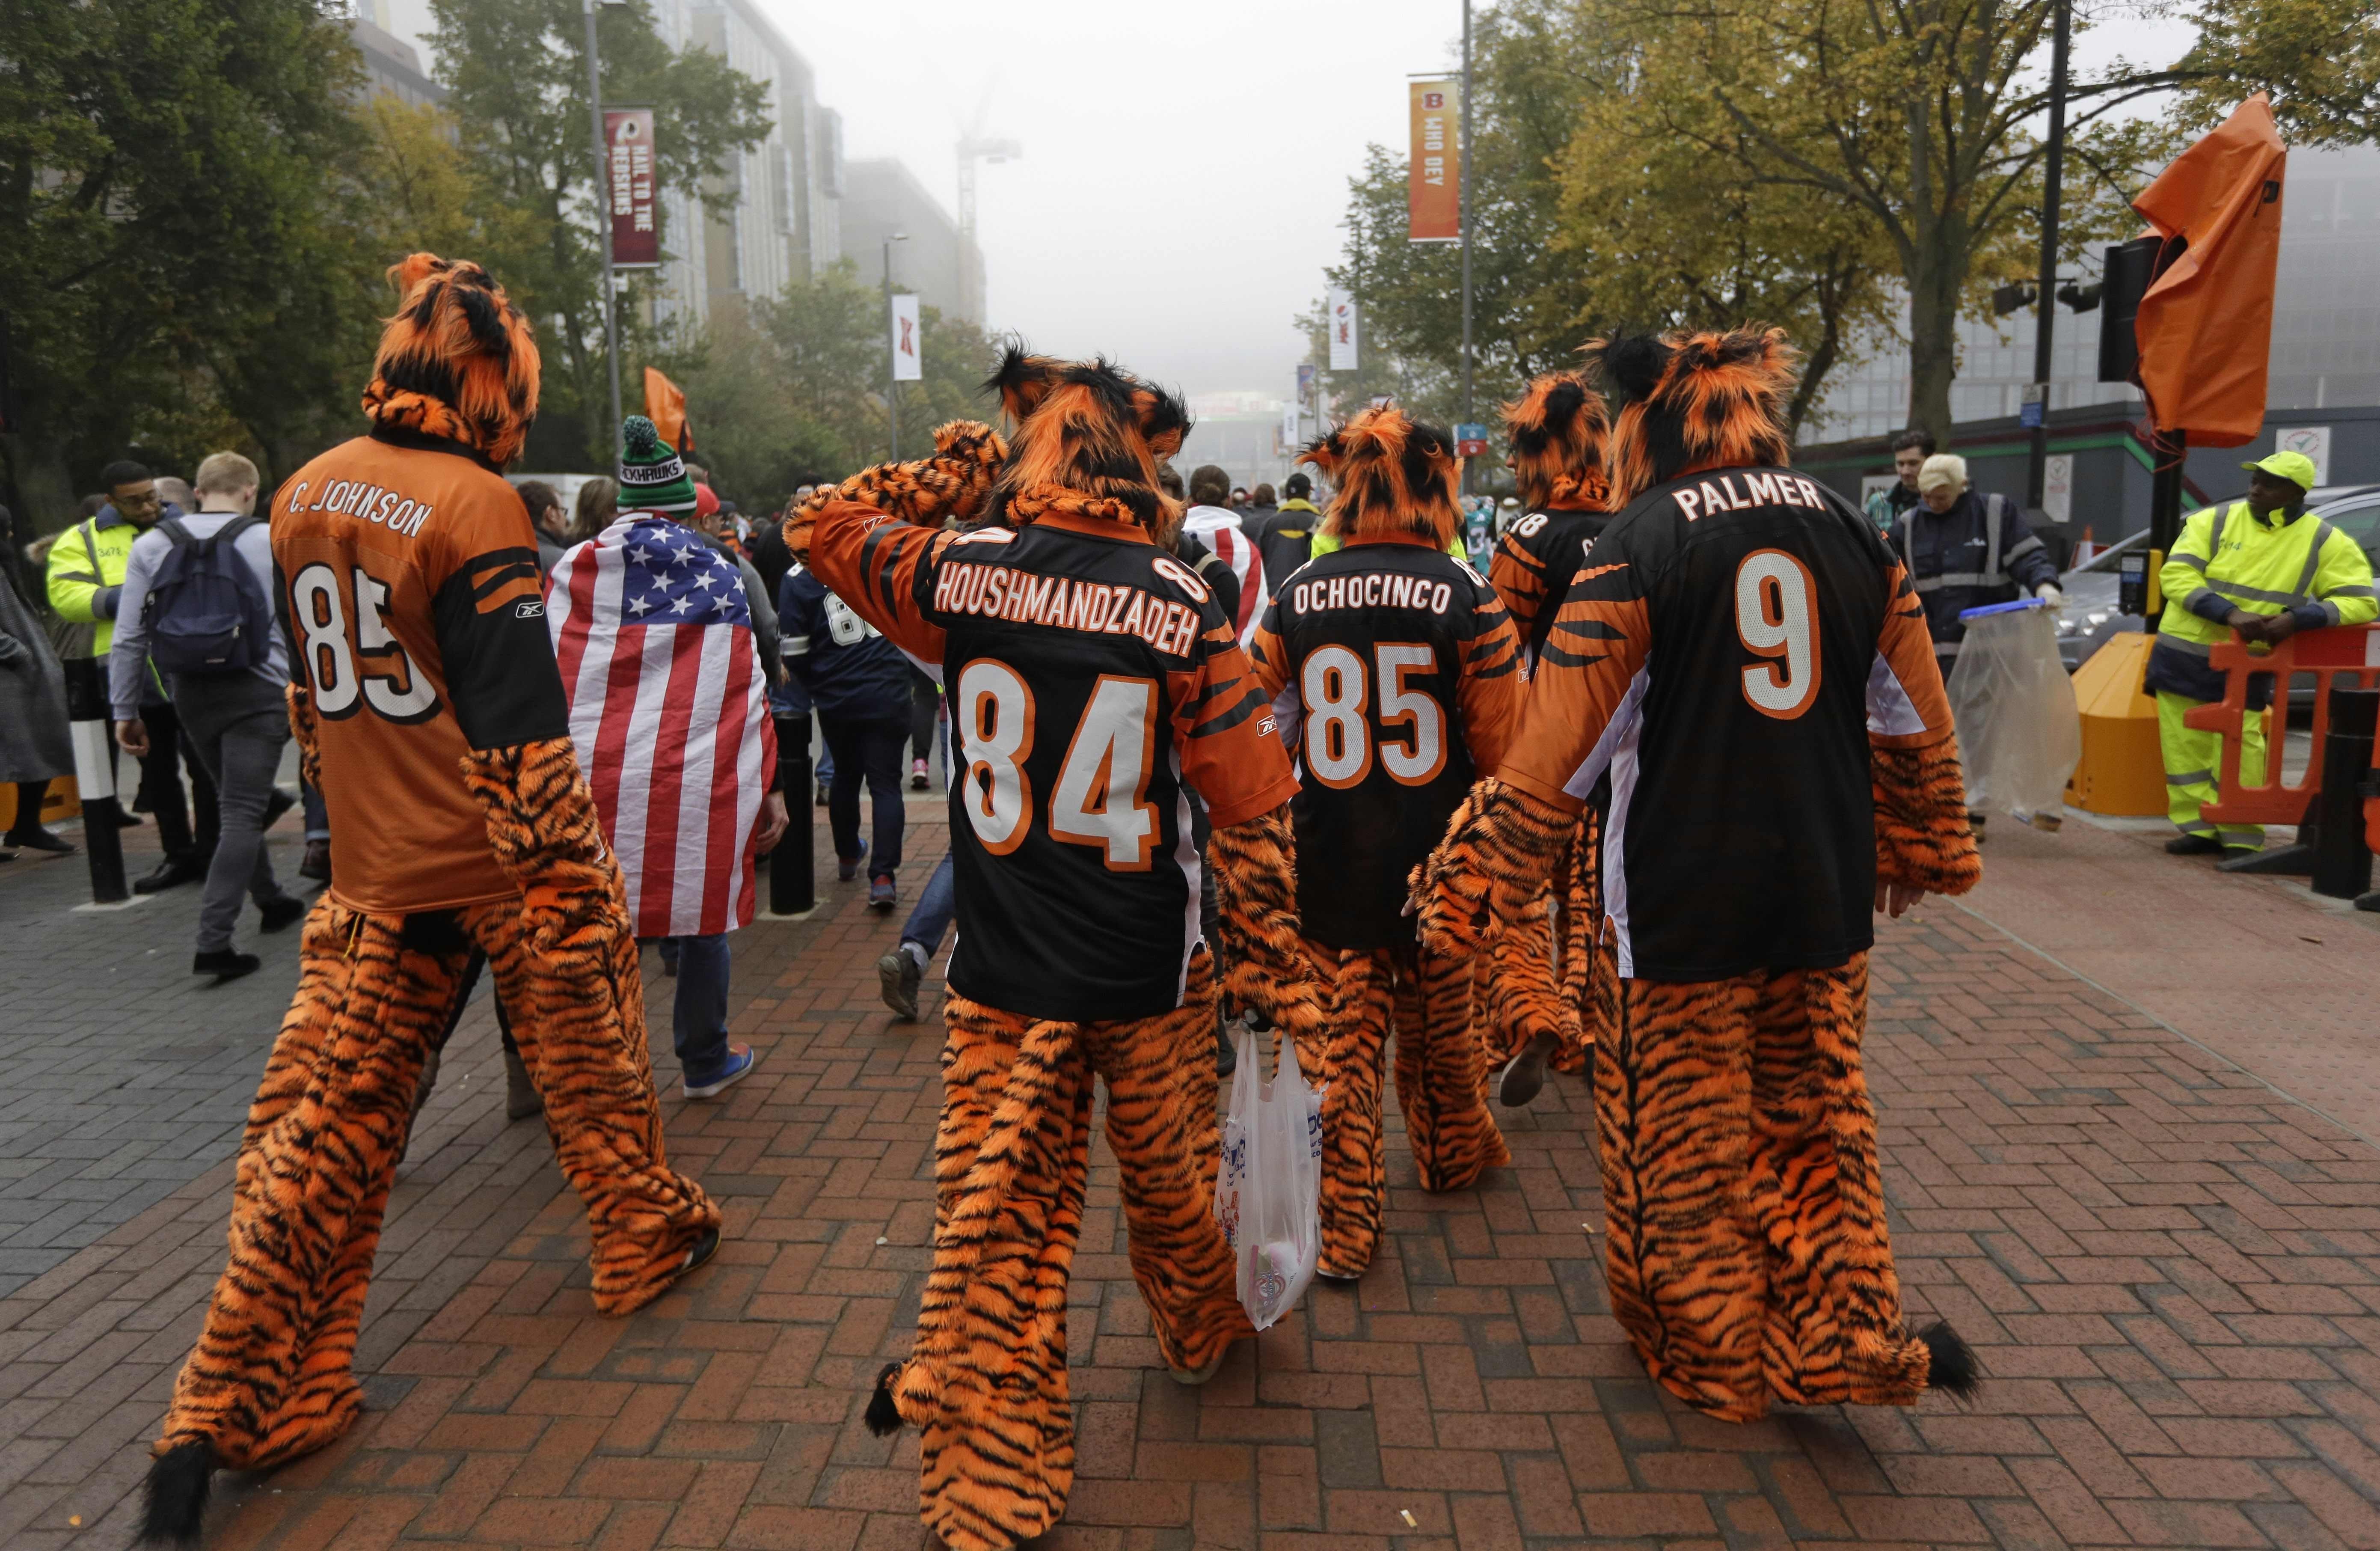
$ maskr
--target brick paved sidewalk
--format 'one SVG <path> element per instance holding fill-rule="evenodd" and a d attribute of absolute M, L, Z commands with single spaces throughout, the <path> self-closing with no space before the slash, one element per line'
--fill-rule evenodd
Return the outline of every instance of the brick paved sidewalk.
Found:
<path fill-rule="evenodd" d="M 1746 1428 L 1700 1419 L 1648 1385 L 1608 1314 L 1597 1255 L 1598 1192 L 1578 1084 L 1565 1078 L 1508 1128 L 1516 1166 L 1476 1192 L 1424 1197 L 1399 1140 L 1382 1260 L 1354 1292 L 1324 1288 L 1194 1393 L 1162 1374 L 1124 1257 L 1112 1159 L 1098 1142 L 1071 1330 L 1082 1453 L 1071 1514 L 1049 1544 L 1068 1548 L 1750 1546 L 1798 1544 L 2380 1547 L 2380 1154 L 1964 912 L 1936 907 L 1885 932 L 1869 1044 L 1897 1244 L 1912 1309 L 1947 1313 L 1978 1348 L 1989 1379 L 1976 1409 L 1788 1412 Z M 580 1224 L 535 1124 L 503 1125 L 492 1026 L 471 1015 L 394 1205 L 361 1349 L 372 1410 L 341 1446 L 268 1478 L 227 1478 L 211 1545 L 285 1548 L 393 1544 L 916 1547 L 914 1435 L 878 1441 L 858 1420 L 874 1370 L 905 1349 L 927 1259 L 938 1030 L 893 1024 L 876 1004 L 872 962 L 895 932 L 834 886 L 818 919 L 739 934 L 737 1032 L 764 1049 L 762 1069 L 722 1105 L 666 1105 L 672 1149 L 727 1203 L 732 1237 L 716 1264 L 634 1320 L 592 1317 Z M 125 1545 L 143 1451 L 219 1259 L 228 1166 L 218 1166 L 0 1302 L 0 1544 L 36 1547 Z M 936 825 L 915 834 L 912 889 L 944 839 Z"/>

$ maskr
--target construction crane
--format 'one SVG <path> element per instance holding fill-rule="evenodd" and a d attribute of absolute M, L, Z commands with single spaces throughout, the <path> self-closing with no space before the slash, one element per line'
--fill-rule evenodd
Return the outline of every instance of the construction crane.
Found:
<path fill-rule="evenodd" d="M 997 81 L 996 77 L 986 88 L 970 120 L 963 125 L 956 148 L 958 179 L 959 270 L 957 292 L 963 315 L 979 324 L 983 322 L 983 304 L 978 270 L 980 252 L 977 236 L 977 170 L 979 163 L 1001 164 L 1021 157 L 1021 143 L 1013 139 L 986 136 L 984 130 Z"/>

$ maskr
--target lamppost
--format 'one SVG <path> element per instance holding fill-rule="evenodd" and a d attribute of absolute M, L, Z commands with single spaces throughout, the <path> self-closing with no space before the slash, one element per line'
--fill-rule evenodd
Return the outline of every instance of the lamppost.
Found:
<path fill-rule="evenodd" d="M 2034 380 L 2039 396 L 2038 421 L 2031 429 L 2026 506 L 2035 511 L 2044 509 L 2049 432 L 2046 421 L 2053 369 L 2053 341 L 2069 56 L 2070 0 L 2055 0 L 2047 141 L 2037 288 L 2036 332 Z"/>
<path fill-rule="evenodd" d="M 908 234 L 896 232 L 889 235 L 883 240 L 883 291 L 888 361 L 887 396 L 888 422 L 890 427 L 891 461 L 898 462 L 897 351 L 897 325 L 892 315 L 891 279 L 891 258 L 892 244 L 908 240 Z"/>
<path fill-rule="evenodd" d="M 1463 0 L 1461 141 L 1459 192 L 1462 217 L 1461 268 L 1462 303 L 1462 419 L 1466 425 L 1474 420 L 1473 287 L 1472 250 L 1475 216 L 1472 196 L 1473 134 L 1472 17 L 1471 0 Z M 1466 492 L 1470 483 L 1467 461 L 1463 482 Z"/>
<path fill-rule="evenodd" d="M 608 157 L 601 98 L 596 8 L 601 4 L 619 4 L 624 0 L 584 0 L 593 158 L 593 189 L 602 259 L 602 297 L 609 377 L 611 419 L 609 435 L 616 439 L 623 417 Z"/>

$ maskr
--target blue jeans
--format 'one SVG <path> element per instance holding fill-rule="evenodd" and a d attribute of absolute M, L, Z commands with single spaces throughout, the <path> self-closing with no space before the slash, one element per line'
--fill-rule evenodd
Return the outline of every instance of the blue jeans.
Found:
<path fill-rule="evenodd" d="M 640 943 L 659 941 L 663 958 L 677 967 L 673 1023 L 674 1047 L 688 1086 L 700 1086 L 721 1075 L 728 1061 L 728 1036 L 725 1019 L 730 981 L 731 952 L 726 934 L 638 939 Z"/>
<path fill-rule="evenodd" d="M 947 852 L 934 870 L 903 929 L 901 941 L 919 943 L 929 959 L 940 950 L 943 936 L 952 924 L 955 910 L 953 861 Z"/>

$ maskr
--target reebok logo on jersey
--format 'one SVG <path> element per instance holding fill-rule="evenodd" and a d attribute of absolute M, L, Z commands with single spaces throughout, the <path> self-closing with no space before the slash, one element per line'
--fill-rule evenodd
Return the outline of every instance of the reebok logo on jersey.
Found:
<path fill-rule="evenodd" d="M 516 605 L 514 612 L 514 617 L 521 619 L 539 618 L 544 617 L 544 609 L 541 602 L 538 600 L 522 600 Z"/>
<path fill-rule="evenodd" d="M 1198 614 L 1185 605 L 1125 584 L 1099 583 L 1001 567 L 971 564 L 945 564 L 935 580 L 934 608 L 941 613 L 978 615 L 1013 622 L 1100 633 L 1141 636 L 1158 652 L 1175 656 L 1186 653 L 1200 622 Z"/>

